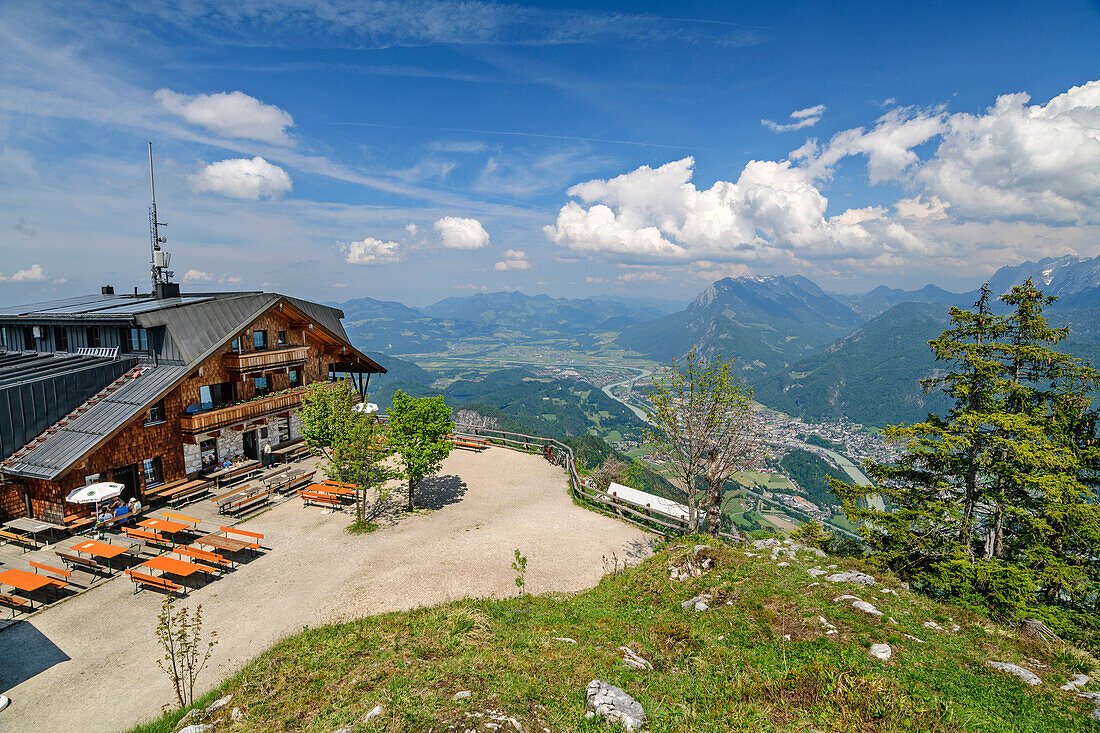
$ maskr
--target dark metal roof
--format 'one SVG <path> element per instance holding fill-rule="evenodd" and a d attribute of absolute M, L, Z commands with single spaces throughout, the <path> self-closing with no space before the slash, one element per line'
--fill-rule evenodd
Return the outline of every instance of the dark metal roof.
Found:
<path fill-rule="evenodd" d="M 158 366 L 145 366 L 137 377 L 123 377 L 126 381 L 112 393 L 95 401 L 84 413 L 72 419 L 39 444 L 17 452 L 6 461 L 0 463 L 0 471 L 6 474 L 49 480 L 54 480 L 68 469 L 71 465 L 96 447 L 106 438 L 154 401 L 167 392 L 190 371 L 186 366 L 162 364 Z"/>
<path fill-rule="evenodd" d="M 18 385 L 23 382 L 46 379 L 111 363 L 115 359 L 76 355 L 64 353 L 12 352 L 0 352 L 0 389 Z"/>
<path fill-rule="evenodd" d="M 205 301 L 218 296 L 207 294 L 190 294 L 175 298 L 157 300 L 151 294 L 90 295 L 50 301 L 0 307 L 0 321 L 38 321 L 61 320 L 104 321 L 133 321 L 134 314 Z"/>

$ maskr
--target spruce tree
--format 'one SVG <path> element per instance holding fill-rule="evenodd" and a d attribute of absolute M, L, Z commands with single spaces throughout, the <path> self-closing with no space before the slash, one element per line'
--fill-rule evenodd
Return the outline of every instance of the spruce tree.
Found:
<path fill-rule="evenodd" d="M 999 299 L 1011 310 L 1003 316 L 993 312 L 988 285 L 971 310 L 952 308 L 950 329 L 929 343 L 945 372 L 924 382 L 927 389 L 943 389 L 954 404 L 943 416 L 931 415 L 921 424 L 888 428 L 887 436 L 906 445 L 896 464 L 867 466 L 877 486 L 872 489 L 834 482 L 833 489 L 843 499 L 849 518 L 858 523 L 874 559 L 926 592 L 958 599 L 1006 618 L 1034 615 L 1081 642 L 1097 631 L 1095 617 L 1100 580 L 1096 559 L 1100 549 L 1100 507 L 1097 503 L 1096 482 L 1100 453 L 1095 440 L 1097 414 L 1090 401 L 1100 382 L 1094 369 L 1057 349 L 1069 331 L 1051 327 L 1042 311 L 1056 299 L 1045 295 L 1029 280 Z M 874 492 L 887 501 L 887 512 L 874 509 L 868 501 Z"/>

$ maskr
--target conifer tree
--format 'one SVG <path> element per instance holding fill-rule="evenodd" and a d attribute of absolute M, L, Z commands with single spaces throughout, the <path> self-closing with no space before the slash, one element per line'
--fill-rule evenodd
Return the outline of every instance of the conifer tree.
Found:
<path fill-rule="evenodd" d="M 1096 484 L 1100 455 L 1095 439 L 1097 415 L 1090 398 L 1100 384 L 1096 371 L 1056 348 L 1069 330 L 1050 327 L 1042 311 L 1056 299 L 1042 294 L 1029 279 L 999 299 L 1011 309 L 1005 316 L 992 312 L 988 285 L 971 311 L 953 307 L 951 328 L 929 343 L 946 372 L 925 382 L 926 389 L 942 388 L 954 402 L 944 416 L 930 415 L 924 423 L 887 429 L 888 437 L 905 443 L 904 453 L 894 465 L 868 465 L 877 487 L 871 488 L 832 482 L 850 518 L 858 523 L 875 559 L 926 592 L 959 598 L 1006 618 L 1034 614 L 1071 637 L 1085 641 L 1094 626 L 1100 575 L 1095 560 L 1100 547 L 1100 507 L 1097 503 Z M 868 500 L 874 492 L 886 499 L 887 511 L 875 510 Z"/>

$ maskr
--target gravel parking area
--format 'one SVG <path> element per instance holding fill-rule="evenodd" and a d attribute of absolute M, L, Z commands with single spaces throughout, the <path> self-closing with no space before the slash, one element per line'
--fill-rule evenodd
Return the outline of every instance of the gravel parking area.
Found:
<path fill-rule="evenodd" d="M 515 594 L 512 554 L 517 548 L 528 557 L 528 589 L 533 593 L 582 590 L 595 584 L 603 573 L 603 556 L 638 560 L 650 553 L 650 534 L 572 504 L 563 472 L 541 458 L 494 447 L 481 454 L 457 451 L 447 459 L 439 476 L 426 480 L 420 495 L 427 509 L 412 515 L 400 515 L 372 534 L 353 536 L 343 531 L 353 517 L 291 500 L 247 522 L 242 528 L 264 533 L 265 554 L 189 594 L 186 605 L 203 604 L 206 630 L 217 630 L 219 641 L 209 668 L 199 681 L 206 690 L 281 638 L 308 626 L 474 596 Z M 95 584 L 92 589 L 0 632 L 0 687 L 14 702 L 0 717 L 0 731 L 117 731 L 154 717 L 173 699 L 168 678 L 155 666 L 159 653 L 153 634 L 162 597 L 149 590 L 132 596 L 133 584 L 124 576 Z"/>

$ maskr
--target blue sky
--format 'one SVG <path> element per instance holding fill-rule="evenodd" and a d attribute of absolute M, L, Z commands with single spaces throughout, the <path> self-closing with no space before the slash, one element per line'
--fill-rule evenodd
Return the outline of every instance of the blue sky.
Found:
<path fill-rule="evenodd" d="M 722 275 L 801 273 L 836 291 L 935 284 L 969 290 L 1001 264 L 1067 253 L 1100 255 L 1100 9 L 1089 3 L 788 4 L 650 3 L 574 5 L 314 0 L 230 4 L 201 1 L 79 4 L 11 1 L 0 3 L 0 302 L 54 296 L 113 283 L 118 289 L 148 288 L 146 140 L 156 146 L 158 199 L 177 275 L 187 289 L 265 288 L 333 302 L 363 295 L 419 304 L 475 291 L 512 289 L 574 296 L 610 293 L 686 298 Z"/>

